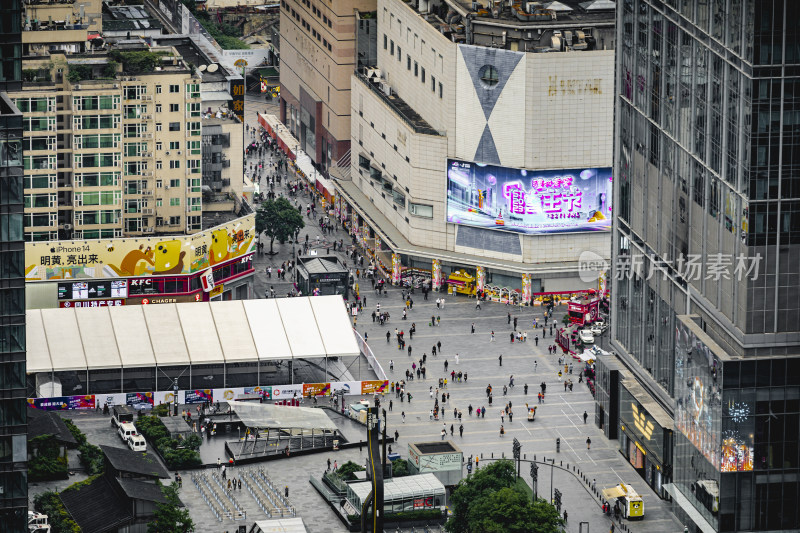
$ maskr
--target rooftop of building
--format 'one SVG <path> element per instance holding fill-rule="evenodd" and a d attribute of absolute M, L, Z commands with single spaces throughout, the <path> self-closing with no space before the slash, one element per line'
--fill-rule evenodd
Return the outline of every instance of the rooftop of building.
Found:
<path fill-rule="evenodd" d="M 424 454 L 451 453 L 457 453 L 461 451 L 455 444 L 450 441 L 435 441 L 431 442 L 423 442 L 410 444 L 411 447 L 416 449 L 419 453 Z"/>
<path fill-rule="evenodd" d="M 203 82 L 221 82 L 237 74 L 231 72 L 214 57 L 210 57 L 198 44 L 192 37 L 185 35 L 170 35 L 159 37 L 157 41 L 160 44 L 174 47 L 184 60 L 196 66 Z M 217 67 L 210 67 L 214 65 Z"/>
<path fill-rule="evenodd" d="M 163 30 L 163 25 L 157 18 L 151 17 L 149 13 L 143 6 L 133 5 L 129 5 L 113 6 L 104 2 L 102 18 L 104 31 L 130 31 L 134 33 L 138 30 Z"/>
<path fill-rule="evenodd" d="M 100 447 L 108 463 L 118 472 L 130 473 L 152 478 L 169 479 L 169 474 L 156 457 L 148 452 L 135 452 L 125 448 L 120 448 L 112 446 L 101 445 Z"/>
<path fill-rule="evenodd" d="M 237 116 L 231 112 L 226 112 L 219 110 L 220 111 L 209 113 L 204 112 L 202 115 L 203 125 L 218 125 L 241 124 L 241 122 Z"/>
<path fill-rule="evenodd" d="M 611 0 L 554 0 L 538 1 L 512 0 L 508 2 L 493 0 L 408 0 L 407 4 L 432 26 L 455 42 L 507 48 L 508 41 L 526 37 L 537 40 L 534 47 L 521 47 L 520 50 L 547 52 L 570 50 L 590 50 L 596 47 L 593 30 L 597 28 L 613 29 L 615 22 L 615 3 Z M 486 41 L 484 27 L 496 27 L 498 31 L 505 29 L 515 33 L 506 35 L 507 39 Z M 547 38 L 541 39 L 543 32 Z"/>

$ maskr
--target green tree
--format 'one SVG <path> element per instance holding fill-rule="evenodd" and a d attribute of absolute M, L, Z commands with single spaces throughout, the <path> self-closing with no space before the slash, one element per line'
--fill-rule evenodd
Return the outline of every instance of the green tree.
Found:
<path fill-rule="evenodd" d="M 356 463 L 352 461 L 348 461 L 339 467 L 336 473 L 343 480 L 347 481 L 355 479 L 354 473 L 360 471 L 364 471 L 365 467 Z"/>
<path fill-rule="evenodd" d="M 282 244 L 305 226 L 302 215 L 286 198 L 280 197 L 274 200 L 267 200 L 262 203 L 256 213 L 256 232 L 259 236 L 263 231 L 270 239 L 270 249 L 269 254 L 274 256 L 273 244 L 276 237 Z"/>
<path fill-rule="evenodd" d="M 408 464 L 407 460 L 403 459 L 398 459 L 392 462 L 392 477 L 402 477 L 410 475 Z"/>
<path fill-rule="evenodd" d="M 148 523 L 148 533 L 186 533 L 193 532 L 195 527 L 193 520 L 190 517 L 188 509 L 185 508 L 179 498 L 177 483 L 173 483 L 167 486 L 163 485 L 159 482 L 163 494 L 168 502 L 164 503 L 159 503 L 155 512 L 153 521 Z"/>
<path fill-rule="evenodd" d="M 507 532 L 558 533 L 562 531 L 562 522 L 555 508 L 543 500 L 531 502 L 527 494 L 517 487 L 514 464 L 509 460 L 495 461 L 458 483 L 451 500 L 453 514 L 445 526 L 449 533 L 496 533 Z"/>

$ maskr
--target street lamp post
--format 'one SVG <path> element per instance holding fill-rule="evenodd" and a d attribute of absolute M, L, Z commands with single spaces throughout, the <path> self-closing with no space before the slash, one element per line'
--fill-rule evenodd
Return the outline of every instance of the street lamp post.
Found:
<path fill-rule="evenodd" d="M 554 463 L 554 459 L 551 459 L 551 474 L 550 495 L 550 501 L 552 504 L 553 498 L 553 483 Z"/>
<path fill-rule="evenodd" d="M 538 492 L 538 466 L 536 462 L 532 460 L 530 470 L 532 481 L 533 497 L 534 502 L 538 497 L 537 490 Z"/>

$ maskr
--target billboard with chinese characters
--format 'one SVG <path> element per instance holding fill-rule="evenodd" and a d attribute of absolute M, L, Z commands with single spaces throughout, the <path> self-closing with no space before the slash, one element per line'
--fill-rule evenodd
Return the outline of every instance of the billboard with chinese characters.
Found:
<path fill-rule="evenodd" d="M 251 214 L 195 234 L 186 236 L 144 237 L 123 239 L 34 242 L 26 242 L 25 263 L 26 281 L 73 280 L 138 277 L 143 276 L 190 274 L 255 252 L 255 215 Z M 114 284 L 99 282 L 80 283 L 59 285 L 59 295 L 67 299 L 100 298 L 120 298 L 136 294 L 136 287 L 120 283 Z"/>
<path fill-rule="evenodd" d="M 610 168 L 594 168 L 551 170 L 529 170 L 476 163 L 449 159 L 447 171 L 447 222 L 528 234 L 598 231 L 611 230 L 612 173 Z"/>

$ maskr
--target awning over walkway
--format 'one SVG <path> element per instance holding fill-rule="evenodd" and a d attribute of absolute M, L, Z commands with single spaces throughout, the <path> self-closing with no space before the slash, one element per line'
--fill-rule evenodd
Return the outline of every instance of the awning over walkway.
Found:
<path fill-rule="evenodd" d="M 334 422 L 326 415 L 324 409 L 297 407 L 235 401 L 228 401 L 229 405 L 245 426 L 252 428 L 266 428 L 283 429 L 324 430 L 332 431 L 338 429 Z"/>
<path fill-rule="evenodd" d="M 217 364 L 334 356 L 356 356 L 360 352 L 342 298 L 336 295 L 278 299 L 87 308 L 27 310 L 27 373 L 110 369 L 160 366 Z"/>

